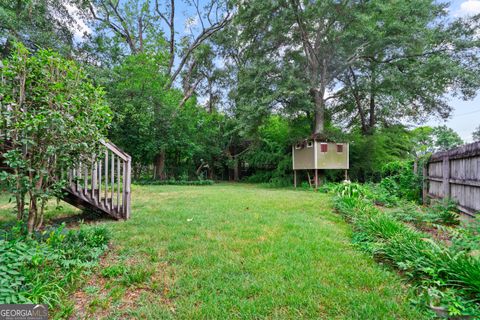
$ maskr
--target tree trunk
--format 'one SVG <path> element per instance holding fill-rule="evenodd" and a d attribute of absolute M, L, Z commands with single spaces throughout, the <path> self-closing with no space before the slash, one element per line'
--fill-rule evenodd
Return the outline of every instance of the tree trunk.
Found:
<path fill-rule="evenodd" d="M 31 234 L 34 230 L 37 212 L 37 207 L 36 198 L 30 192 L 30 203 L 28 215 L 27 224 L 28 233 Z"/>
<path fill-rule="evenodd" d="M 324 133 L 324 102 L 323 95 L 320 91 L 320 90 L 315 89 L 313 93 L 314 98 L 315 110 L 315 124 L 314 133 L 315 135 Z"/>
<path fill-rule="evenodd" d="M 39 215 L 37 212 L 37 217 L 35 224 L 35 230 L 37 230 L 37 231 L 42 227 L 44 219 L 44 211 L 46 203 L 46 201 L 42 200 L 41 199 L 41 203 Z"/>
<path fill-rule="evenodd" d="M 17 220 L 23 220 L 24 211 L 25 205 L 25 196 L 22 192 L 22 194 L 17 194 L 16 197 L 17 215 Z"/>
<path fill-rule="evenodd" d="M 165 151 L 163 150 L 161 150 L 159 154 L 155 157 L 155 170 L 154 175 L 155 179 L 164 180 L 165 178 L 165 174 L 164 170 L 165 166 L 165 157 L 166 159 Z"/>
<path fill-rule="evenodd" d="M 375 81 L 376 73 L 375 75 L 375 70 L 376 69 L 372 68 L 371 75 L 370 91 L 369 112 L 369 133 L 372 134 L 374 130 L 376 122 L 375 111 L 375 85 L 376 87 Z"/>
<path fill-rule="evenodd" d="M 372 91 L 370 95 L 370 99 L 369 120 L 369 130 L 372 134 L 376 123 L 375 112 L 375 99 L 374 94 Z"/>
<path fill-rule="evenodd" d="M 239 162 L 238 157 L 234 157 L 234 181 L 238 182 L 239 180 Z"/>

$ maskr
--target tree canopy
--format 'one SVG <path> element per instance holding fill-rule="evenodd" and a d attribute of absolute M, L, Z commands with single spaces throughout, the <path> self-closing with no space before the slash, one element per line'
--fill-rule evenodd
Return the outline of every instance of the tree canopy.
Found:
<path fill-rule="evenodd" d="M 437 150 L 449 148 L 463 142 L 448 128 L 412 127 L 432 118 L 447 119 L 453 110 L 449 98 L 472 99 L 480 87 L 479 16 L 457 17 L 448 13 L 448 4 L 431 0 L 393 1 L 314 1 L 292 0 L 268 1 L 204 0 L 200 1 L 182 0 L 106 0 L 50 1 L 1 2 L 0 13 L 3 18 L 0 27 L 1 48 L 4 56 L 11 52 L 13 40 L 23 42 L 34 56 L 42 48 L 48 48 L 77 61 L 94 84 L 105 88 L 105 97 L 112 110 L 112 125 L 107 135 L 110 139 L 133 156 L 135 178 L 187 178 L 250 179 L 254 181 L 274 181 L 285 184 L 291 182 L 290 145 L 312 135 L 331 141 L 351 142 L 351 177 L 360 180 L 378 179 L 382 163 L 399 159 L 417 159 Z M 329 172 L 329 179 L 340 178 L 339 172 Z"/>

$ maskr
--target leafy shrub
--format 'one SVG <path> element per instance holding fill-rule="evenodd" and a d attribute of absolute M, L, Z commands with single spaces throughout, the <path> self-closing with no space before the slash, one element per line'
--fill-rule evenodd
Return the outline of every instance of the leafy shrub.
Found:
<path fill-rule="evenodd" d="M 338 184 L 337 183 L 327 182 L 318 187 L 318 192 L 327 193 L 334 192 L 336 189 Z"/>
<path fill-rule="evenodd" d="M 457 208 L 456 203 L 449 199 L 448 200 L 444 200 L 436 202 L 429 208 L 428 213 L 432 222 L 445 225 L 458 225 L 460 221 L 459 220 L 459 216 Z"/>
<path fill-rule="evenodd" d="M 398 205 L 401 199 L 397 195 L 393 194 L 386 188 L 381 184 L 376 184 L 371 183 L 363 185 L 368 191 L 367 195 L 370 200 L 371 199 L 375 204 L 387 207 L 393 207 Z"/>
<path fill-rule="evenodd" d="M 105 227 L 91 227 L 83 226 L 78 230 L 66 230 L 63 226 L 29 237 L 21 236 L 17 229 L 13 228 L 0 243 L 0 303 L 43 303 L 52 307 L 57 306 L 70 285 L 74 283 L 79 274 L 95 265 L 99 257 L 107 247 L 109 235 Z"/>
<path fill-rule="evenodd" d="M 422 178 L 418 175 L 414 174 L 413 169 L 413 161 L 396 161 L 385 164 L 382 168 L 382 179 L 379 185 L 390 194 L 406 200 L 418 202 L 421 200 L 422 182 Z"/>
<path fill-rule="evenodd" d="M 473 256 L 480 257 L 480 215 L 478 215 L 477 218 L 464 224 L 460 227 L 449 230 L 452 237 L 451 236 L 452 247 L 459 251 L 463 250 L 469 252 Z"/>
<path fill-rule="evenodd" d="M 408 202 L 404 202 L 401 207 L 395 209 L 390 212 L 390 215 L 401 221 L 412 224 L 419 229 L 426 227 L 426 225 L 431 223 L 430 216 L 419 208 L 414 203 Z"/>
<path fill-rule="evenodd" d="M 211 180 L 140 180 L 133 183 L 140 185 L 197 185 L 201 186 L 206 185 L 213 185 L 215 181 Z"/>

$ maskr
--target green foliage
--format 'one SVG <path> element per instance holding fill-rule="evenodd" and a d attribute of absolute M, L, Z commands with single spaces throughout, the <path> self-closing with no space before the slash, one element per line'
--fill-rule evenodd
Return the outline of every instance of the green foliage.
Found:
<path fill-rule="evenodd" d="M 0 303 L 43 303 L 56 308 L 71 286 L 77 279 L 78 274 L 90 269 L 95 266 L 101 254 L 106 250 L 110 236 L 105 227 L 94 227 L 82 226 L 77 230 L 65 230 L 63 226 L 37 234 L 32 238 L 23 236 L 21 232 L 22 226 L 20 225 L 5 233 L 0 241 Z"/>
<path fill-rule="evenodd" d="M 80 160 L 88 161 L 94 152 L 99 150 L 110 122 L 111 112 L 103 97 L 104 93 L 102 89 L 94 86 L 83 70 L 73 61 L 64 59 L 58 54 L 48 50 L 39 50 L 33 56 L 22 44 L 16 44 L 15 49 L 10 58 L 3 61 L 4 67 L 0 69 L 2 84 L 0 88 L 0 117 L 5 120 L 0 121 L 0 145 L 6 149 L 2 155 L 11 171 L 1 171 L 0 176 L 0 184 L 17 197 L 17 214 L 21 220 L 25 206 L 25 194 L 29 196 L 28 228 L 29 232 L 41 226 L 43 219 L 43 206 L 50 197 L 58 195 L 66 182 L 60 178 L 63 170 Z"/>
<path fill-rule="evenodd" d="M 352 198 L 364 198 L 365 196 L 365 190 L 362 185 L 361 185 L 357 183 L 343 183 L 338 185 L 334 190 L 339 197 Z"/>
<path fill-rule="evenodd" d="M 267 182 L 277 186 L 291 185 L 292 181 L 291 162 L 291 155 L 289 152 L 291 148 L 291 125 L 285 118 L 278 116 L 271 116 L 265 120 L 264 124 L 258 128 L 258 133 L 257 140 L 250 148 L 246 154 L 242 157 L 248 164 L 250 168 L 254 170 L 254 174 L 246 181 L 253 182 Z"/>
<path fill-rule="evenodd" d="M 385 164 L 381 169 L 382 175 L 382 179 L 379 185 L 390 194 L 405 200 L 417 202 L 421 201 L 422 187 L 422 179 L 419 175 L 414 173 L 413 168 L 413 161 L 396 161 Z"/>
<path fill-rule="evenodd" d="M 463 144 L 464 143 L 458 134 L 452 129 L 445 126 L 440 126 L 433 128 L 433 132 L 435 139 L 435 143 L 437 151 L 445 151 Z"/>
<path fill-rule="evenodd" d="M 7 56 L 14 47 L 13 42 L 17 41 L 22 43 L 29 48 L 29 50 L 35 51 L 41 48 L 45 49 L 49 48 L 63 53 L 68 54 L 73 47 L 73 43 L 74 35 L 72 31 L 78 27 L 72 15 L 72 3 L 64 0 L 38 1 L 18 1 L 0 0 L 0 7 L 0 37 L 2 44 L 0 47 L 0 58 Z"/>
<path fill-rule="evenodd" d="M 211 113 L 196 104 L 195 99 L 190 99 L 183 107 L 178 106 L 183 97 L 182 92 L 176 89 L 163 89 L 169 77 L 166 73 L 167 55 L 161 52 L 157 53 L 145 52 L 129 56 L 114 68 L 112 77 L 106 84 L 109 100 L 115 113 L 110 137 L 115 143 L 132 156 L 137 168 L 134 172 L 139 179 L 139 171 L 155 162 L 160 154 L 165 155 L 165 168 L 164 177 L 178 178 L 183 175 L 196 178 L 205 172 L 215 170 L 224 158 L 223 131 L 225 117 L 217 113 Z"/>
<path fill-rule="evenodd" d="M 120 65 L 114 67 L 112 77 L 106 85 L 108 99 L 114 112 L 113 125 L 109 134 L 112 140 L 130 155 L 135 163 L 148 164 L 152 163 L 155 156 L 168 140 L 168 131 L 169 123 L 176 109 L 175 105 L 179 98 L 178 92 L 161 90 L 168 78 L 160 70 L 165 69 L 165 56 L 161 54 L 151 54 L 143 53 L 127 57 Z"/>
<path fill-rule="evenodd" d="M 480 141 L 480 124 L 474 131 L 472 134 L 472 137 L 474 141 Z"/>
<path fill-rule="evenodd" d="M 114 278 L 118 277 L 122 275 L 126 272 L 126 266 L 122 264 L 118 264 L 120 265 L 114 265 L 108 266 L 102 269 L 101 271 L 101 275 L 106 278 Z"/>
<path fill-rule="evenodd" d="M 467 222 L 458 228 L 454 228 L 449 230 L 452 235 L 452 246 L 457 250 L 462 250 L 470 252 L 472 256 L 480 257 L 480 216 L 477 215 L 476 219 Z"/>
<path fill-rule="evenodd" d="M 381 129 L 370 135 L 363 135 L 359 132 L 355 131 L 349 136 L 350 144 L 350 167 L 349 174 L 351 179 L 362 182 L 369 181 L 378 182 L 382 176 L 382 168 L 384 164 L 408 158 L 410 150 L 409 143 L 409 132 L 402 126 L 391 126 L 393 127 Z"/>
<path fill-rule="evenodd" d="M 373 254 L 376 258 L 386 262 L 399 269 L 416 286 L 419 293 L 420 300 L 427 305 L 446 306 L 447 313 L 453 316 L 461 315 L 480 316 L 480 260 L 476 255 L 475 246 L 471 246 L 471 240 L 468 235 L 464 241 L 459 240 L 463 232 L 457 233 L 455 240 L 459 245 L 447 246 L 431 239 L 426 235 L 402 223 L 393 216 L 374 208 L 366 199 L 346 196 L 338 196 L 335 201 L 335 206 L 340 213 L 353 223 L 355 232 L 353 237 L 355 242 L 362 248 Z M 467 235 L 476 234 L 469 231 L 464 231 Z M 467 244 L 462 246 L 461 242 Z"/>
<path fill-rule="evenodd" d="M 437 201 L 428 209 L 428 213 L 430 221 L 441 224 L 449 226 L 454 225 L 458 225 L 460 221 L 459 220 L 459 215 L 457 207 L 455 202 L 450 199 L 446 199 L 448 200 Z"/>

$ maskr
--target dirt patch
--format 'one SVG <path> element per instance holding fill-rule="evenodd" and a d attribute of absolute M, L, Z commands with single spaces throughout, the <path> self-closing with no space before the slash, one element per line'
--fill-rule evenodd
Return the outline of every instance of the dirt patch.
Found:
<path fill-rule="evenodd" d="M 114 252 L 118 252 L 117 248 L 110 247 L 107 254 L 102 257 L 98 267 L 95 272 L 90 275 L 88 281 L 71 297 L 75 307 L 70 319 L 102 319 L 110 317 L 113 315 L 123 318 L 130 318 L 129 310 L 137 309 L 139 304 L 151 301 L 151 303 L 164 305 L 170 312 L 175 313 L 175 305 L 173 299 L 167 298 L 175 281 L 174 274 L 166 263 L 155 263 L 149 262 L 149 269 L 152 273 L 146 280 L 136 284 L 125 283 L 121 275 L 113 277 L 106 277 L 102 276 L 102 270 L 115 265 L 119 266 L 123 266 L 128 270 L 133 270 L 140 265 L 147 265 L 146 259 L 136 257 L 129 260 L 119 256 Z"/>

